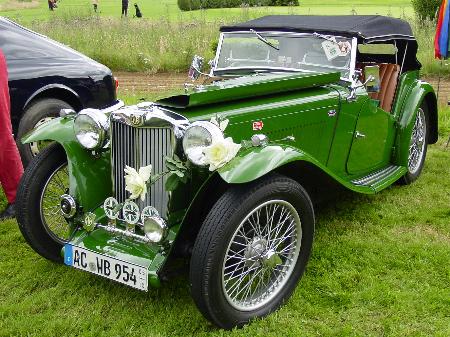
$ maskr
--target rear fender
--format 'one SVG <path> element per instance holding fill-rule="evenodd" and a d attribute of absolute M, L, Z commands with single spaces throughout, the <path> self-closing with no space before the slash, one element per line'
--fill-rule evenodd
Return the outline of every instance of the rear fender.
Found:
<path fill-rule="evenodd" d="M 398 130 L 396 142 L 396 148 L 399 150 L 395 152 L 394 164 L 407 167 L 408 163 L 409 149 L 412 131 L 415 119 L 418 109 L 422 104 L 424 102 L 426 102 L 428 107 L 428 118 L 429 128 L 428 143 L 435 143 L 437 140 L 437 106 L 435 93 L 431 85 L 422 81 L 417 81 L 410 92 L 402 107 L 402 109 L 398 123 Z"/>
<path fill-rule="evenodd" d="M 68 166 L 70 182 L 69 193 L 76 198 L 79 205 L 83 207 L 84 211 L 92 211 L 100 205 L 106 198 L 112 194 L 112 187 L 111 170 L 109 150 L 95 155 L 80 146 L 73 131 L 73 118 L 67 117 L 53 119 L 33 130 L 21 139 L 22 143 L 27 143 L 48 140 L 58 142 L 64 149 L 68 159 Z"/>

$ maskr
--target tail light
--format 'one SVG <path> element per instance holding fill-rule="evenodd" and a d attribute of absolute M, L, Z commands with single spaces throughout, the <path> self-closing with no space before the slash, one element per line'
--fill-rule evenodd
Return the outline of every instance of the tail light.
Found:
<path fill-rule="evenodd" d="M 119 87 L 119 79 L 118 81 L 117 77 L 114 77 L 115 90 L 117 94 L 117 92 Z"/>

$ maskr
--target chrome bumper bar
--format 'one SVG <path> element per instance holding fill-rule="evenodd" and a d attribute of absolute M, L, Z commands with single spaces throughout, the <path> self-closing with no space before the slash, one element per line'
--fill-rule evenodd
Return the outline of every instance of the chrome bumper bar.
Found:
<path fill-rule="evenodd" d="M 113 226 L 100 224 L 101 223 L 97 223 L 94 228 L 99 228 L 104 230 L 110 233 L 121 235 L 135 240 L 140 242 L 147 243 L 155 243 L 155 242 L 144 236 L 136 234 L 128 230 L 123 230 Z"/>

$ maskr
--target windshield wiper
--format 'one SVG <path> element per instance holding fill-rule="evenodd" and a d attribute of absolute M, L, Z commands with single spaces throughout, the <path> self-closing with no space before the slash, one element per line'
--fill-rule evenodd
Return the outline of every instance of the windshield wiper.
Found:
<path fill-rule="evenodd" d="M 322 34 L 315 32 L 314 31 L 313 36 L 332 42 L 335 43 L 337 42 L 331 37 L 327 35 Z"/>
<path fill-rule="evenodd" d="M 252 29 L 249 30 L 254 33 L 258 38 L 258 39 L 266 44 L 271 47 L 279 51 L 279 47 L 276 46 L 270 42 L 262 36 L 259 33 Z"/>

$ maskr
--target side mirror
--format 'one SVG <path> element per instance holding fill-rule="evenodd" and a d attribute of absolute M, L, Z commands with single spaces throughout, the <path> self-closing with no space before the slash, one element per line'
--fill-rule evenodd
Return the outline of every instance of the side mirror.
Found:
<path fill-rule="evenodd" d="M 189 69 L 188 76 L 192 80 L 194 81 L 198 79 L 202 73 L 202 70 L 204 62 L 204 58 L 201 57 L 197 55 L 196 54 L 193 58 L 191 65 Z"/>
<path fill-rule="evenodd" d="M 365 84 L 367 92 L 372 93 L 378 93 L 380 90 L 380 71 L 379 66 L 366 66 L 364 69 L 364 77 L 366 80 Z"/>

